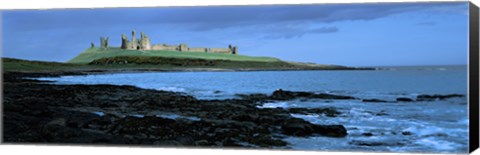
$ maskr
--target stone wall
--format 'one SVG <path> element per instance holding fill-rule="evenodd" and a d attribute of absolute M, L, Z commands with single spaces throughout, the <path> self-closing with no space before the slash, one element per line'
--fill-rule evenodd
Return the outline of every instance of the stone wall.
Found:
<path fill-rule="evenodd" d="M 152 50 L 162 50 L 175 51 L 179 51 L 179 49 L 180 51 L 179 46 L 174 46 L 163 44 L 156 44 L 152 46 L 151 49 Z"/>
<path fill-rule="evenodd" d="M 234 54 L 238 54 L 238 47 L 236 46 L 229 45 L 228 48 L 209 48 L 197 47 L 189 48 L 188 45 L 183 43 L 179 45 L 174 45 L 158 44 L 152 45 L 149 37 L 142 32 L 140 34 L 140 39 L 137 39 L 135 30 L 133 30 L 132 33 L 132 41 L 129 41 L 129 40 L 125 34 L 122 34 L 122 40 L 121 49 L 136 50 L 165 50 L 170 51 L 193 52 L 200 52 L 213 53 Z M 102 37 L 101 40 L 101 44 L 100 42 L 101 47 L 106 48 L 108 47 L 108 38 L 106 38 Z"/>
<path fill-rule="evenodd" d="M 233 52 L 228 48 L 210 48 L 210 52 L 213 53 L 219 53 L 230 54 Z"/>
<path fill-rule="evenodd" d="M 188 51 L 191 52 L 208 52 L 208 49 L 206 48 L 200 48 L 196 47 L 198 48 L 189 48 Z"/>

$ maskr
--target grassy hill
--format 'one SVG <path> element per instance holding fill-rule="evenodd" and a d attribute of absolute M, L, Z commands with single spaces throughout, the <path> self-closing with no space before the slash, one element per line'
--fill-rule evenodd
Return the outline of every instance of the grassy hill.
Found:
<path fill-rule="evenodd" d="M 103 49 L 99 48 L 89 48 L 72 59 L 67 62 L 70 63 L 89 63 L 96 59 L 113 57 L 122 56 L 150 56 L 170 58 L 188 58 L 197 59 L 216 60 L 220 60 L 243 61 L 268 62 L 275 62 L 282 61 L 278 59 L 270 57 L 255 57 L 240 55 L 225 54 L 215 53 L 189 52 L 167 51 L 161 51 L 153 50 L 149 51 L 127 50 L 116 48 Z"/>
<path fill-rule="evenodd" d="M 167 51 L 149 51 L 127 50 L 116 48 L 103 49 L 97 48 L 90 48 L 81 53 L 77 56 L 66 63 L 24 60 L 8 58 L 2 58 L 2 65 L 3 71 L 49 72 L 92 71 L 130 71 L 141 70 L 162 71 L 215 70 L 221 69 L 234 70 L 343 70 L 347 69 L 349 70 L 366 69 L 332 65 L 323 65 L 311 63 L 291 62 L 283 61 L 279 59 L 270 57 L 255 57 L 240 55 L 213 53 L 189 52 Z"/>
<path fill-rule="evenodd" d="M 24 60 L 11 58 L 2 58 L 2 67 L 3 71 L 40 71 L 38 72 L 47 71 L 59 71 L 80 68 L 84 67 L 86 65 L 78 64 L 63 63 L 55 62 L 35 61 Z"/>
<path fill-rule="evenodd" d="M 220 60 L 212 60 L 188 58 L 172 58 L 149 56 L 115 56 L 117 57 L 100 58 L 88 63 L 62 63 L 56 62 L 34 61 L 9 58 L 2 58 L 2 68 L 4 72 L 74 72 L 106 72 L 111 71 L 115 72 L 122 71 L 188 71 L 197 70 L 201 71 L 218 70 L 359 70 L 359 69 L 363 70 L 367 68 L 355 68 L 331 65 L 322 65 L 314 64 L 279 61 L 264 62 L 258 61 L 242 61 Z"/>

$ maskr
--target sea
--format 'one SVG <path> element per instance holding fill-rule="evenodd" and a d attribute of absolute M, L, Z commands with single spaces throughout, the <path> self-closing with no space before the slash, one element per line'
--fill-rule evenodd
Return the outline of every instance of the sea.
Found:
<path fill-rule="evenodd" d="M 467 96 L 467 66 L 460 65 L 456 66 L 419 66 L 397 67 L 379 67 L 375 70 L 284 71 L 247 71 L 215 72 L 153 72 L 115 73 L 38 78 L 40 80 L 49 80 L 56 84 L 99 84 L 130 85 L 143 88 L 179 92 L 194 96 L 200 99 L 218 99 L 239 98 L 238 94 L 247 94 L 260 93 L 269 94 L 278 89 L 293 91 L 305 91 L 317 93 L 326 93 L 352 96 L 364 99 L 378 99 L 392 101 L 400 97 L 406 97 L 414 99 L 420 94 L 462 94 Z M 462 97 L 442 100 L 414 102 L 376 103 L 363 102 L 359 100 L 339 100 L 305 99 L 264 103 L 256 108 L 291 108 L 295 107 L 308 108 L 334 108 L 343 113 L 336 117 L 313 114 L 308 115 L 291 113 L 293 117 L 300 118 L 315 124 L 327 125 L 340 124 L 346 127 L 349 136 L 341 138 L 334 138 L 321 136 L 301 137 L 284 137 L 289 145 L 280 149 L 331 151 L 376 152 L 446 153 L 467 153 L 469 136 L 468 109 L 467 97 Z"/>

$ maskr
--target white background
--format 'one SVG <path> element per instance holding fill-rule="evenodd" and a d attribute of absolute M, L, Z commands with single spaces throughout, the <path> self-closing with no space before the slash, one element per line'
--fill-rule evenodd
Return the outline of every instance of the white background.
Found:
<path fill-rule="evenodd" d="M 188 6 L 211 5 L 236 5 L 259 4 L 291 4 L 328 3 L 345 3 L 384 2 L 439 1 L 449 1 L 447 0 L 395 0 L 391 1 L 383 0 L 200 0 L 171 0 L 167 1 L 149 0 L 62 0 L 0 0 L 0 9 L 38 9 L 61 8 L 88 8 L 111 7 L 127 7 L 162 6 Z M 250 155 L 263 154 L 288 155 L 299 154 L 303 155 L 324 154 L 330 155 L 345 154 L 400 154 L 398 153 L 374 153 L 330 152 L 300 151 L 284 151 L 262 150 L 246 150 L 224 149 L 199 149 L 185 148 L 181 149 L 175 148 L 162 148 L 140 147 L 122 147 L 78 146 L 40 145 L 0 145 L 0 154 L 32 154 L 36 155 L 45 154 L 69 154 L 90 155 L 94 154 L 113 155 L 130 155 L 159 154 L 190 154 L 199 155 L 203 154 L 210 155 L 224 154 L 235 155 Z M 479 7 L 480 0 L 472 0 Z M 480 151 L 478 150 L 473 154 L 480 155 Z"/>

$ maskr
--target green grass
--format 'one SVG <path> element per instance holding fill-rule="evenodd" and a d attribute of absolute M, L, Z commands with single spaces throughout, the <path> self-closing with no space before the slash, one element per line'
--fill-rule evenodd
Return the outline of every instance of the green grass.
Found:
<path fill-rule="evenodd" d="M 219 60 L 244 61 L 257 62 L 273 62 L 282 61 L 278 59 L 270 57 L 254 57 L 242 55 L 223 54 L 217 53 L 188 52 L 170 51 L 160 51 L 154 50 L 146 51 L 130 50 L 126 50 L 118 48 L 113 48 L 108 49 L 94 48 L 90 48 L 79 54 L 79 55 L 68 61 L 68 63 L 87 63 L 91 62 L 96 59 L 112 57 L 121 56 L 151 56 L 171 58 L 191 58 L 196 59 Z"/>
<path fill-rule="evenodd" d="M 311 63 L 291 62 L 283 61 L 279 59 L 270 57 L 255 57 L 240 55 L 213 53 L 191 52 L 167 51 L 149 51 L 125 50 L 118 48 L 100 49 L 102 48 L 90 48 L 81 53 L 77 56 L 66 63 L 22 60 L 10 58 L 2 58 L 2 63 L 3 71 L 47 72 L 58 71 L 88 71 L 99 70 L 106 71 L 111 70 L 115 71 L 122 70 L 153 70 L 157 69 L 164 70 L 207 69 L 222 69 L 245 70 L 328 70 L 355 69 L 350 67 L 330 65 L 323 65 Z"/>
<path fill-rule="evenodd" d="M 63 63 L 55 62 L 33 61 L 8 58 L 2 58 L 2 66 L 4 72 L 53 72 L 98 71 L 118 71 L 141 70 L 173 70 L 206 69 L 221 69 L 244 70 L 331 70 L 354 69 L 349 67 L 329 65 L 324 65 L 278 61 L 265 62 L 259 61 L 242 61 L 220 60 L 212 60 L 188 58 L 173 58 L 149 56 L 117 56 L 97 59 L 90 63 Z M 128 64 L 124 64 L 127 60 Z"/>
<path fill-rule="evenodd" d="M 38 72 L 45 71 L 58 71 L 74 69 L 79 68 L 86 67 L 86 65 L 78 64 L 62 63 L 54 62 L 34 61 L 23 60 L 10 58 L 2 58 L 2 63 L 3 71 L 40 71 Z"/>
<path fill-rule="evenodd" d="M 133 65 L 142 66 L 170 66 L 173 68 L 212 68 L 235 69 L 252 69 L 250 68 L 259 69 L 273 69 L 277 68 L 280 69 L 300 67 L 304 67 L 304 66 L 281 61 L 262 62 L 260 61 L 240 61 L 222 60 L 214 59 L 210 60 L 206 59 L 180 58 L 173 58 L 153 56 L 119 56 L 115 57 L 102 58 L 97 59 L 89 63 L 89 65 L 106 66 L 129 66 Z"/>

